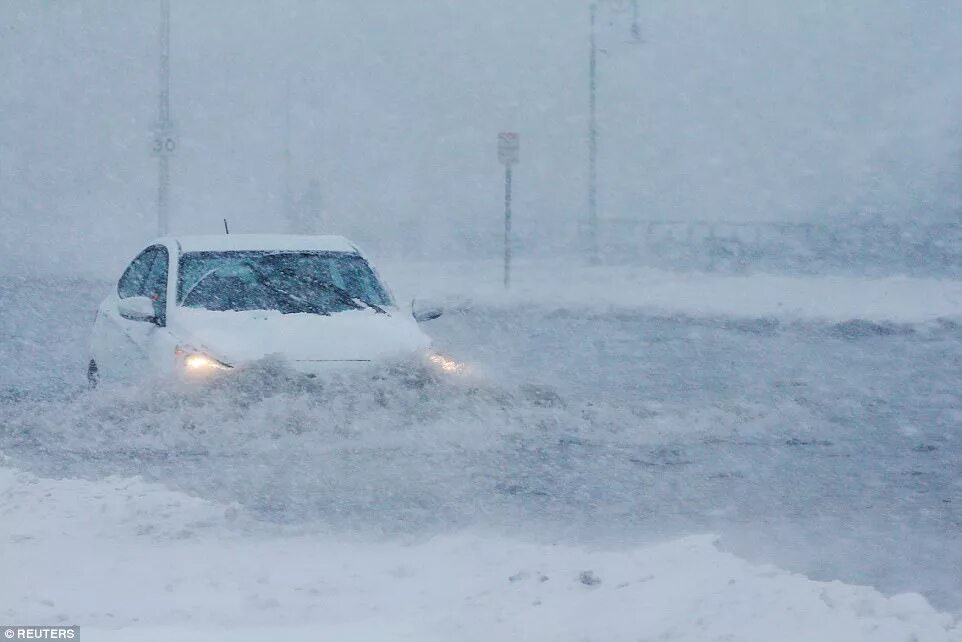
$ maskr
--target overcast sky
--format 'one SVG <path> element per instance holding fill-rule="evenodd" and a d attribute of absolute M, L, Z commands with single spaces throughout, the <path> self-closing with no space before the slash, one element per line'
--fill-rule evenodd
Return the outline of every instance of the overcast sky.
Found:
<path fill-rule="evenodd" d="M 503 176 L 494 149 L 498 130 L 522 133 L 522 164 L 516 169 L 516 218 L 522 253 L 535 246 L 568 249 L 586 210 L 588 2 L 577 0 L 273 0 L 173 0 L 173 109 L 181 145 L 173 161 L 172 227 L 177 232 L 218 232 L 226 215 L 236 231 L 283 231 L 283 143 L 287 88 L 290 84 L 295 193 L 317 178 L 325 195 L 326 229 L 347 234 L 381 254 L 453 255 L 499 247 Z M 627 2 L 603 3 L 599 33 L 600 208 L 602 217 L 749 220 L 837 218 L 868 211 L 895 218 L 944 217 L 959 209 L 962 166 L 962 5 L 956 0 L 735 0 L 639 0 L 644 43 L 630 43 L 630 13 L 617 11 Z M 0 214 L 4 228 L 0 269 L 28 265 L 112 273 L 155 232 L 156 171 L 148 146 L 156 115 L 159 1 L 11 0 L 0 4 Z"/>

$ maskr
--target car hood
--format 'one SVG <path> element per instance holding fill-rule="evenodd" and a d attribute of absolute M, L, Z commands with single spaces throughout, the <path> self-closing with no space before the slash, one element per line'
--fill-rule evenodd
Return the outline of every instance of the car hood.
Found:
<path fill-rule="evenodd" d="M 171 330 L 188 346 L 208 352 L 214 357 L 234 365 L 257 360 L 267 356 L 277 356 L 295 363 L 350 361 L 377 361 L 406 356 L 425 350 L 430 346 L 430 341 L 413 319 L 392 309 L 389 314 L 381 314 L 369 309 L 347 311 L 327 316 L 312 314 L 282 314 L 276 311 L 219 312 L 179 308 L 171 324 Z"/>

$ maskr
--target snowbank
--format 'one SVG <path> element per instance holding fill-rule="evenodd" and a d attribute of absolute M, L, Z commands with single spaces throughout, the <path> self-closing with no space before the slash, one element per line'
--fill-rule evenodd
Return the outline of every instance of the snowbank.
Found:
<path fill-rule="evenodd" d="M 962 318 L 962 281 L 900 277 L 875 278 L 832 276 L 795 276 L 762 274 L 732 275 L 670 272 L 641 267 L 587 266 L 569 263 L 521 262 L 515 265 L 511 290 L 504 291 L 501 266 L 498 262 L 467 262 L 463 263 L 411 263 L 382 265 L 382 273 L 403 301 L 416 297 L 442 300 L 452 304 L 516 305 L 527 304 L 559 308 L 602 309 L 642 309 L 653 313 L 744 318 L 772 317 L 842 321 L 854 319 L 911 323 L 943 318 Z"/>
<path fill-rule="evenodd" d="M 362 541 L 311 534 L 284 534 L 249 522 L 237 511 L 129 478 L 51 481 L 0 467 L 0 575 L 0 619 L 7 622 L 79 624 L 87 641 L 333 640 L 375 642 L 379 640 L 540 640 L 551 641 L 669 639 L 904 641 L 962 640 L 962 631 L 953 617 L 936 612 L 917 594 L 886 597 L 869 588 L 813 581 L 770 567 L 752 565 L 717 549 L 711 536 L 698 536 L 634 550 L 590 550 L 463 534 L 415 542 Z"/>

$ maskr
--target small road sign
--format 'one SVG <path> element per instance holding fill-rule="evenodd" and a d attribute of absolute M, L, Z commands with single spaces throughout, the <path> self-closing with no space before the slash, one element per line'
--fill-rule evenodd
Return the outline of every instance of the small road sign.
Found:
<path fill-rule="evenodd" d="M 498 135 L 498 153 L 499 161 L 505 165 L 513 165 L 519 163 L 520 136 L 518 133 L 508 132 L 503 132 Z"/>
<path fill-rule="evenodd" d="M 159 134 L 154 137 L 152 141 L 151 150 L 154 155 L 161 156 L 168 156 L 173 154 L 177 147 L 176 137 L 172 134 L 166 133 L 168 134 Z"/>

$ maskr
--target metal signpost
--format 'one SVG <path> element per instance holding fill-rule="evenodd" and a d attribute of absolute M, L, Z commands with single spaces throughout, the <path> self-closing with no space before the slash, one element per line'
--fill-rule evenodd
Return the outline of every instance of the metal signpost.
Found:
<path fill-rule="evenodd" d="M 511 210 L 512 194 L 512 165 L 519 163 L 520 134 L 511 132 L 501 132 L 498 137 L 498 154 L 499 160 L 505 167 L 505 211 L 504 250 L 504 286 L 507 290 L 510 286 L 511 258 L 511 220 L 512 214 Z"/>

